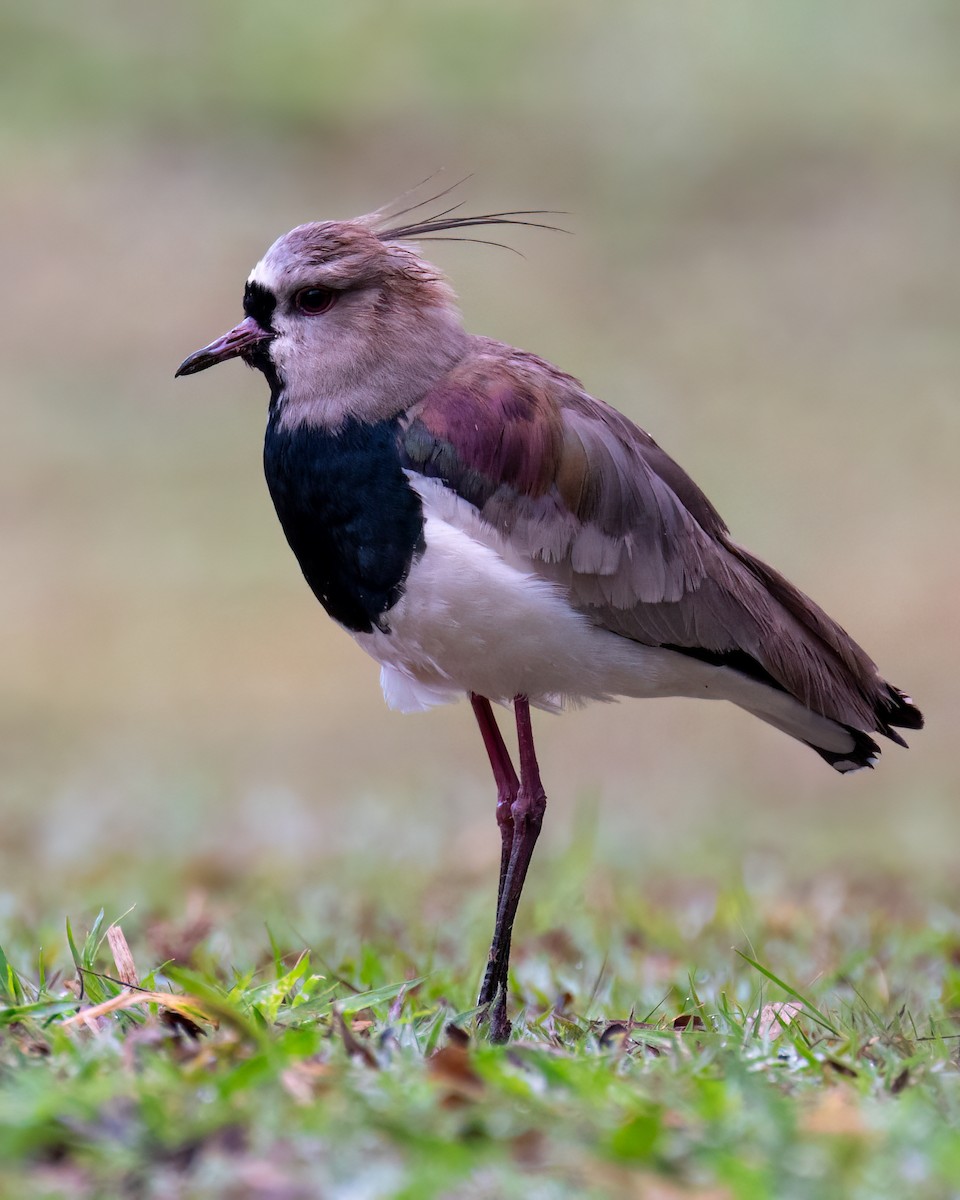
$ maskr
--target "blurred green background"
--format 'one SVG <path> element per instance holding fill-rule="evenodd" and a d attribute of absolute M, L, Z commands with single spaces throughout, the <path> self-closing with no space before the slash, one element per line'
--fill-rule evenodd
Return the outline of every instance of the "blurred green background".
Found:
<path fill-rule="evenodd" d="M 77 884 L 129 877 L 122 896 L 133 904 L 155 864 L 176 880 L 252 871 L 337 872 L 340 856 L 426 865 L 492 884 L 499 849 L 486 761 L 466 706 L 402 717 L 382 706 L 375 666 L 326 619 L 301 579 L 272 512 L 259 465 L 266 396 L 262 379 L 238 365 L 174 383 L 179 360 L 236 322 L 245 275 L 267 245 L 294 223 L 369 211 L 443 168 L 435 188 L 472 173 L 458 194 L 470 209 L 559 208 L 573 236 L 515 230 L 508 239 L 525 257 L 482 246 L 430 244 L 430 254 L 454 279 L 468 327 L 545 354 L 650 430 L 704 487 L 740 538 L 821 601 L 929 714 L 909 754 L 890 746 L 878 771 L 841 780 L 808 751 L 732 709 L 683 702 L 625 703 L 537 721 L 551 809 L 545 841 L 555 848 L 592 825 L 598 856 L 645 871 L 775 859 L 791 870 L 832 861 L 853 872 L 880 863 L 950 880 L 955 862 L 958 697 L 957 394 L 960 381 L 960 8 L 951 0 L 608 2 L 206 0 L 135 6 L 115 0 L 14 0 L 0 28 L 1 228 L 4 270 L 0 705 L 3 909 L 16 908 L 34 893 L 69 912 Z"/>

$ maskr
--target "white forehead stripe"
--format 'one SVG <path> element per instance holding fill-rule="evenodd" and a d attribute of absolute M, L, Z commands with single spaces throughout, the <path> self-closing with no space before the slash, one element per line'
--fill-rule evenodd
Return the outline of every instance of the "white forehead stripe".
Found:
<path fill-rule="evenodd" d="M 258 261 L 251 271 L 247 279 L 247 283 L 255 283 L 267 288 L 272 291 L 276 291 L 277 278 L 276 274 L 268 264 L 266 256 Z"/>

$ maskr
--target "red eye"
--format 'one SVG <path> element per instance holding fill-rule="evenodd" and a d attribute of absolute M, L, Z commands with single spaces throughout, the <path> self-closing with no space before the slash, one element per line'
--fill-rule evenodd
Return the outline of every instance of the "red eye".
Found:
<path fill-rule="evenodd" d="M 338 294 L 333 290 L 321 287 L 308 287 L 301 290 L 294 295 L 294 306 L 302 313 L 313 316 L 321 314 L 328 310 L 334 303 Z"/>

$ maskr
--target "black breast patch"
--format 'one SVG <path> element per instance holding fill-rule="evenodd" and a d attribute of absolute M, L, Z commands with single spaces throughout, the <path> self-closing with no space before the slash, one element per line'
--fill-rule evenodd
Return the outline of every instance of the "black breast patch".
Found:
<path fill-rule="evenodd" d="M 316 427 L 281 428 L 272 414 L 267 427 L 264 450 L 264 465 L 267 482 L 281 525 L 309 585 L 330 616 L 355 633 L 389 628 L 385 616 L 401 597 L 411 564 L 424 550 L 422 502 L 402 471 L 397 446 L 397 420 L 369 424 L 351 419 L 334 434 Z"/>

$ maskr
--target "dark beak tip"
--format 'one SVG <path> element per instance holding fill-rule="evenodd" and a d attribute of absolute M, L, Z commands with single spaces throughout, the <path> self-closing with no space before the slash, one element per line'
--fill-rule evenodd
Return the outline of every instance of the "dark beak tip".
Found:
<path fill-rule="evenodd" d="M 272 339 L 273 334 L 260 327 L 249 315 L 239 325 L 208 345 L 188 356 L 176 370 L 174 378 L 200 372 L 210 367 L 237 357 L 242 357 L 244 352 L 264 342 Z"/>
<path fill-rule="evenodd" d="M 178 367 L 174 375 L 174 379 L 196 373 L 214 364 L 215 360 L 204 349 L 188 356 Z"/>
<path fill-rule="evenodd" d="M 189 355 L 178 367 L 174 375 L 174 379 L 193 374 L 203 369 L 205 365 L 212 365 L 203 363 L 197 361 L 197 355 Z"/>

